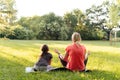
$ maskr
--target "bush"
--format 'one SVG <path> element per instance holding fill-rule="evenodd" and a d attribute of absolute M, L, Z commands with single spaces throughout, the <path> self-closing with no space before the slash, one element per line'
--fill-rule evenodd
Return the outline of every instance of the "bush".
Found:
<path fill-rule="evenodd" d="M 0 30 L 0 38 L 11 38 L 9 37 L 14 35 L 14 32 L 11 30 L 10 26 L 3 26 L 5 27 L 1 27 Z"/>
<path fill-rule="evenodd" d="M 81 30 L 80 33 L 83 40 L 102 40 L 104 38 L 104 34 L 106 34 L 101 30 Z"/>
<path fill-rule="evenodd" d="M 60 40 L 67 40 L 68 38 L 68 33 L 67 35 L 68 32 L 67 27 L 63 27 L 61 28 L 60 37 L 59 35 Z"/>
<path fill-rule="evenodd" d="M 34 38 L 34 34 L 32 30 L 30 30 L 26 29 L 19 25 L 15 26 L 9 26 L 1 27 L 0 30 L 0 38 L 4 38 L 15 39 L 21 39 L 19 40 L 25 39 L 23 40 L 33 39 Z"/>
<path fill-rule="evenodd" d="M 120 31 L 117 32 L 117 37 L 120 37 Z"/>
<path fill-rule="evenodd" d="M 14 32 L 16 39 L 20 39 L 29 40 L 34 38 L 34 34 L 32 30 L 29 30 L 22 27 L 18 27 L 14 29 Z"/>

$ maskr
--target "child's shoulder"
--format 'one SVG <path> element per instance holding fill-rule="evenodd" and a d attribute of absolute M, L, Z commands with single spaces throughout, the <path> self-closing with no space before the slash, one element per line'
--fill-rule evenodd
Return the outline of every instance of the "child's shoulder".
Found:
<path fill-rule="evenodd" d="M 51 56 L 53 55 L 49 52 L 46 54 Z"/>

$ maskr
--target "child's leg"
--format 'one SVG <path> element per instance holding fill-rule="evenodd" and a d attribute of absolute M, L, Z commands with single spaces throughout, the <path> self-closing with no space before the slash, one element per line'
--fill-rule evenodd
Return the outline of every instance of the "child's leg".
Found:
<path fill-rule="evenodd" d="M 34 65 L 33 70 L 36 71 L 43 71 L 47 70 L 47 66 L 40 66 Z"/>

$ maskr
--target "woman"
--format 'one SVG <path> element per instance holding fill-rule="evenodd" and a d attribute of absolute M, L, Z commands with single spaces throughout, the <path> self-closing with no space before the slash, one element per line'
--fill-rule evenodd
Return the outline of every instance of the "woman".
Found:
<path fill-rule="evenodd" d="M 80 72 L 85 71 L 86 71 L 86 68 L 87 58 L 88 60 L 87 55 L 89 54 L 86 54 L 86 48 L 84 47 L 85 46 L 80 44 L 81 38 L 79 33 L 75 32 L 72 34 L 72 41 L 73 43 L 71 45 L 67 46 L 66 50 L 65 48 L 66 52 L 66 53 L 64 57 L 61 56 L 58 50 L 56 50 L 54 51 L 58 54 L 61 61 L 63 65 L 63 66 L 72 71 L 82 71 Z"/>

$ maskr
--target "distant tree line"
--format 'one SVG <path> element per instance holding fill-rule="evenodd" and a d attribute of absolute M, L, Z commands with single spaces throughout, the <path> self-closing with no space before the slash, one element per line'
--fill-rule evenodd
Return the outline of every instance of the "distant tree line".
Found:
<path fill-rule="evenodd" d="M 94 6 L 94 4 L 91 8 L 87 9 L 85 13 L 84 13 L 79 9 L 74 9 L 73 11 L 65 13 L 64 16 L 58 16 L 53 13 L 52 12 L 41 16 L 22 17 L 18 20 L 16 22 L 16 15 L 15 15 L 17 11 L 13 6 L 14 6 L 15 2 L 14 0 L 1 0 L 0 7 L 0 38 L 18 39 L 25 40 L 39 39 L 40 40 L 70 40 L 71 38 L 71 34 L 74 32 L 79 32 L 81 35 L 82 39 L 87 40 L 103 40 L 103 39 L 107 40 L 109 39 L 109 35 L 112 28 L 119 25 L 118 21 L 120 20 L 120 8 L 119 4 L 120 4 L 119 0 L 117 0 L 117 4 L 114 3 L 104 2 L 100 5 L 98 6 Z M 6 4 L 5 1 L 10 4 L 11 7 L 7 7 L 9 6 L 4 4 Z M 115 18 L 111 15 L 116 15 L 117 14 L 116 18 Z M 115 10 L 114 12 L 112 11 Z M 2 14 L 7 14 L 5 15 Z M 11 2 L 8 2 L 9 1 Z"/>

